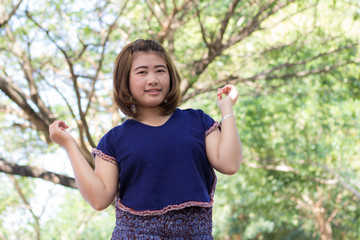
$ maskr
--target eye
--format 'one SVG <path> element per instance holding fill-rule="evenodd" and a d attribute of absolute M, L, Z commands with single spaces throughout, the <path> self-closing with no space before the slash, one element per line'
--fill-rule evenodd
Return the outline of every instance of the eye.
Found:
<path fill-rule="evenodd" d="M 146 71 L 140 71 L 135 74 L 143 75 L 146 74 Z"/>
<path fill-rule="evenodd" d="M 165 72 L 165 70 L 161 69 L 156 72 L 158 72 L 163 73 L 161 72 Z"/>

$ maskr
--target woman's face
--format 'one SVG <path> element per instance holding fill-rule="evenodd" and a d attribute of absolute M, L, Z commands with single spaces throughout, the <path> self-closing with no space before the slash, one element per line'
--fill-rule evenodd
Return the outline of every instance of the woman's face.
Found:
<path fill-rule="evenodd" d="M 168 70 L 166 63 L 159 53 L 152 51 L 148 52 L 139 52 L 135 53 L 129 76 L 129 89 L 132 96 L 140 105 L 139 108 L 158 108 L 160 104 L 164 101 L 170 89 L 170 78 Z"/>

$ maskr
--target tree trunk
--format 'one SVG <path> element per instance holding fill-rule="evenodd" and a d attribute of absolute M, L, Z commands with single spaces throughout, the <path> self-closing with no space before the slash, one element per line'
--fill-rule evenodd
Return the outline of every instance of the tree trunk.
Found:
<path fill-rule="evenodd" d="M 327 221 L 326 214 L 326 212 L 322 205 L 322 200 L 319 205 L 317 204 L 314 206 L 313 211 L 320 233 L 321 240 L 333 240 L 333 236 L 332 229 L 331 225 L 329 221 Z"/>

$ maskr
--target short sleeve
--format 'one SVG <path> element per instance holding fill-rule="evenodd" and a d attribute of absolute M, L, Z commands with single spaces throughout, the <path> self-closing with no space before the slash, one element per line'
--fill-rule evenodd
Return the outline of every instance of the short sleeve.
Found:
<path fill-rule="evenodd" d="M 201 117 L 205 132 L 205 136 L 206 136 L 216 129 L 219 125 L 219 123 L 212 118 L 201 110 L 200 111 Z"/>
<path fill-rule="evenodd" d="M 118 164 L 115 157 L 116 156 L 115 153 L 114 149 L 112 145 L 113 141 L 111 132 L 109 132 L 103 136 L 98 144 L 96 148 L 92 149 L 92 152 L 91 152 L 94 157 L 96 157 L 96 155 L 99 155 L 101 158 L 118 166 Z"/>

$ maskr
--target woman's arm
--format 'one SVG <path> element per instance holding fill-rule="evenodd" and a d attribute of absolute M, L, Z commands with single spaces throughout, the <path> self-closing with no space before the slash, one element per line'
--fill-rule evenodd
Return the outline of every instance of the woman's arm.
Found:
<path fill-rule="evenodd" d="M 218 90 L 217 99 L 222 118 L 221 127 L 221 131 L 217 129 L 210 133 L 205 139 L 207 156 L 211 165 L 218 171 L 222 173 L 230 175 L 235 174 L 238 170 L 243 157 L 242 152 L 242 147 L 240 139 L 236 125 L 236 120 L 232 107 L 236 102 L 238 97 L 238 93 L 236 89 L 231 85 L 227 85 L 223 88 Z M 225 94 L 226 96 L 224 99 L 221 94 Z"/>
<path fill-rule="evenodd" d="M 116 165 L 102 159 L 98 155 L 95 159 L 95 172 L 90 166 L 80 151 L 74 139 L 66 130 L 68 127 L 64 121 L 57 120 L 50 125 L 50 138 L 65 149 L 70 160 L 77 184 L 79 190 L 83 197 L 94 209 L 99 211 L 104 209 L 110 205 L 114 199 L 117 190 L 118 182 L 118 169 Z"/>

